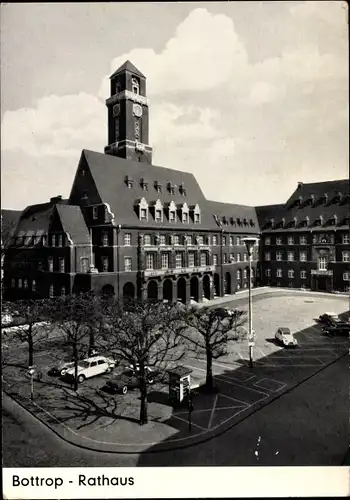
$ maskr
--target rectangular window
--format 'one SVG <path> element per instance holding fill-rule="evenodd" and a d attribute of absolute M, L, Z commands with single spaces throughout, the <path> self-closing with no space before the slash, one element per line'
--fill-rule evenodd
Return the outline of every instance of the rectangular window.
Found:
<path fill-rule="evenodd" d="M 63 235 L 61 234 L 57 236 L 58 242 L 58 247 L 62 247 L 63 245 Z"/>
<path fill-rule="evenodd" d="M 48 259 L 48 270 L 51 272 L 53 272 L 53 259 L 54 258 L 50 257 Z"/>
<path fill-rule="evenodd" d="M 349 234 L 343 234 L 342 237 L 342 243 L 345 244 L 349 244 L 350 240 Z"/>
<path fill-rule="evenodd" d="M 54 297 L 54 287 L 52 283 L 49 287 L 49 297 L 52 298 Z"/>
<path fill-rule="evenodd" d="M 270 252 L 265 252 L 264 257 L 265 261 L 269 261 L 271 260 L 271 256 Z"/>
<path fill-rule="evenodd" d="M 300 236 L 300 244 L 302 245 L 306 245 L 307 243 L 307 237 L 305 236 Z"/>
<path fill-rule="evenodd" d="M 237 280 L 240 281 L 241 279 L 241 271 L 239 270 L 237 270 Z"/>
<path fill-rule="evenodd" d="M 132 270 L 132 258 L 130 257 L 124 257 L 124 268 L 126 272 L 128 272 Z"/>
<path fill-rule="evenodd" d="M 60 257 L 59 260 L 59 269 L 61 273 L 64 273 L 65 271 L 65 259 L 62 257 Z"/>
<path fill-rule="evenodd" d="M 295 270 L 292 269 L 288 270 L 288 278 L 294 278 L 294 271 Z"/>
<path fill-rule="evenodd" d="M 188 221 L 188 213 L 186 212 L 185 211 L 182 215 L 182 221 L 183 223 L 187 223 Z"/>
<path fill-rule="evenodd" d="M 174 245 L 179 245 L 180 243 L 180 239 L 179 235 L 175 235 L 174 238 Z"/>
<path fill-rule="evenodd" d="M 343 281 L 350 281 L 350 274 L 349 272 L 345 272 L 344 274 L 343 272 Z"/>
<path fill-rule="evenodd" d="M 26 277 L 23 281 L 23 285 L 25 289 L 28 289 L 28 280 Z"/>
<path fill-rule="evenodd" d="M 226 264 L 227 262 L 227 255 L 225 252 L 223 255 L 223 263 Z"/>
<path fill-rule="evenodd" d="M 226 236 L 223 236 L 222 239 L 222 245 L 225 246 L 226 246 Z"/>
<path fill-rule="evenodd" d="M 191 267 L 195 267 L 195 256 L 194 252 L 189 252 L 188 255 L 188 266 Z"/>
<path fill-rule="evenodd" d="M 302 270 L 300 273 L 300 277 L 301 279 L 305 279 L 307 278 L 307 274 L 305 270 Z"/>
<path fill-rule="evenodd" d="M 234 254 L 232 253 L 231 252 L 229 258 L 231 263 L 233 263 L 235 259 L 234 258 Z"/>
<path fill-rule="evenodd" d="M 102 246 L 108 246 L 109 243 L 108 234 L 107 232 L 103 232 L 102 235 Z"/>
<path fill-rule="evenodd" d="M 218 264 L 218 255 L 214 254 L 213 253 L 212 260 L 213 265 L 217 266 Z"/>
<path fill-rule="evenodd" d="M 207 266 L 207 254 L 204 252 L 202 252 L 200 256 L 200 265 L 203 267 Z"/>
<path fill-rule="evenodd" d="M 173 223 L 175 223 L 176 219 L 176 215 L 175 211 L 170 211 L 169 214 L 169 221 Z"/>
<path fill-rule="evenodd" d="M 269 268 L 265 270 L 265 276 L 270 277 L 271 275 L 271 268 L 270 270 Z"/>
<path fill-rule="evenodd" d="M 104 272 L 108 272 L 109 268 L 109 263 L 108 258 L 107 256 L 103 256 L 102 259 L 102 271 Z"/>
<path fill-rule="evenodd" d="M 32 291 L 35 292 L 36 290 L 36 282 L 34 278 L 32 281 Z"/>
<path fill-rule="evenodd" d="M 270 245 L 271 243 L 271 238 L 270 237 L 266 237 L 265 240 L 265 245 Z"/>
<path fill-rule="evenodd" d="M 287 257 L 288 261 L 294 261 L 294 252 L 288 252 Z"/>
<path fill-rule="evenodd" d="M 198 243 L 199 245 L 203 245 L 204 241 L 204 240 L 203 236 L 198 236 Z"/>
<path fill-rule="evenodd" d="M 65 286 L 62 286 L 61 289 L 61 296 L 65 296 L 66 294 L 66 290 Z"/>
<path fill-rule="evenodd" d="M 51 246 L 54 247 L 56 246 L 56 235 L 51 235 Z"/>
<path fill-rule="evenodd" d="M 282 269 L 277 269 L 276 274 L 277 278 L 282 278 Z"/>
<path fill-rule="evenodd" d="M 165 245 L 166 243 L 166 236 L 164 235 L 160 235 L 160 245 Z"/>
<path fill-rule="evenodd" d="M 182 268 L 183 266 L 183 254 L 180 252 L 176 252 L 176 261 L 175 259 L 176 264 L 176 268 Z"/>
<path fill-rule="evenodd" d="M 205 244 L 209 246 L 210 244 L 210 236 L 209 235 L 205 237 Z"/>
<path fill-rule="evenodd" d="M 22 278 L 19 278 L 18 281 L 18 288 L 22 288 Z"/>
<path fill-rule="evenodd" d="M 247 279 L 247 271 L 245 268 L 243 271 L 243 278 L 246 279 Z"/>
<path fill-rule="evenodd" d="M 276 245 L 282 245 L 282 237 L 276 237 Z"/>
<path fill-rule="evenodd" d="M 126 246 L 130 246 L 131 244 L 131 233 L 125 233 L 124 238 L 124 245 Z"/>
<path fill-rule="evenodd" d="M 156 210 L 155 213 L 155 218 L 156 222 L 161 222 L 162 220 L 162 211 L 160 210 Z"/>
<path fill-rule="evenodd" d="M 168 269 L 169 267 L 169 254 L 167 253 L 162 253 L 161 256 L 161 265 L 162 269 Z"/>
<path fill-rule="evenodd" d="M 109 216 L 107 207 L 104 207 L 104 220 L 105 222 L 109 222 Z"/>
<path fill-rule="evenodd" d="M 82 258 L 81 259 L 80 266 L 82 274 L 83 273 L 87 273 L 89 268 L 89 259 L 85 257 L 84 257 Z"/>
<path fill-rule="evenodd" d="M 14 288 L 16 287 L 16 281 L 13 277 L 13 279 L 11 279 L 11 287 Z"/>
<path fill-rule="evenodd" d="M 318 270 L 327 270 L 327 258 L 324 256 L 320 256 L 318 259 Z"/>
<path fill-rule="evenodd" d="M 276 252 L 276 260 L 278 261 L 282 261 L 282 252 Z"/>
<path fill-rule="evenodd" d="M 342 262 L 350 262 L 350 252 L 346 251 L 342 252 Z"/>
<path fill-rule="evenodd" d="M 307 261 L 307 252 L 300 252 L 300 261 L 304 261 L 303 262 Z"/>
<path fill-rule="evenodd" d="M 193 244 L 193 240 L 192 235 L 188 235 L 187 238 L 187 243 L 188 245 L 192 245 Z"/>
<path fill-rule="evenodd" d="M 239 253 L 237 253 L 237 258 L 236 256 L 237 262 L 239 262 L 241 261 L 241 254 Z"/>
<path fill-rule="evenodd" d="M 198 214 L 194 214 L 194 222 L 195 224 L 199 224 L 200 222 L 200 215 Z"/>
<path fill-rule="evenodd" d="M 232 246 L 233 244 L 233 236 L 229 236 L 229 245 Z"/>
<path fill-rule="evenodd" d="M 149 270 L 153 270 L 154 268 L 154 254 L 152 253 L 147 253 L 146 256 L 146 269 Z"/>
<path fill-rule="evenodd" d="M 236 238 L 236 245 L 239 245 L 237 246 L 241 245 L 241 238 L 242 237 L 238 236 Z"/>
<path fill-rule="evenodd" d="M 218 236 L 214 235 L 212 237 L 212 245 L 215 245 L 213 246 L 217 245 L 217 237 Z"/>
<path fill-rule="evenodd" d="M 248 260 L 248 257 L 246 253 L 244 253 L 243 256 L 243 260 L 246 261 Z"/>
<path fill-rule="evenodd" d="M 98 218 L 98 208 L 97 206 L 93 206 L 92 212 L 93 220 L 97 220 Z"/>
<path fill-rule="evenodd" d="M 142 221 L 146 221 L 147 219 L 147 210 L 145 209 L 141 209 L 140 212 L 140 220 Z"/>
<path fill-rule="evenodd" d="M 147 234 L 144 237 L 144 244 L 147 245 L 151 245 L 151 235 Z"/>
<path fill-rule="evenodd" d="M 294 243 L 294 238 L 293 236 L 289 236 L 288 239 L 288 245 L 293 245 Z"/>

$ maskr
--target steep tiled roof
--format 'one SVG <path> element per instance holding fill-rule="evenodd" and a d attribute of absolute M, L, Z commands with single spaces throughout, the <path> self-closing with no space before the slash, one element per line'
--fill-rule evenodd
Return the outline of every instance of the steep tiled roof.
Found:
<path fill-rule="evenodd" d="M 69 205 L 56 205 L 56 209 L 59 215 L 62 225 L 64 231 L 68 233 L 70 237 L 74 244 L 88 244 L 90 240 L 89 239 L 89 232 L 82 214 L 81 210 L 79 206 Z"/>
<path fill-rule="evenodd" d="M 212 219 L 214 226 L 222 228 L 228 231 L 236 231 L 250 233 L 255 233 L 259 232 L 259 225 L 256 213 L 255 208 L 250 206 L 231 204 L 207 200 L 205 206 L 207 211 L 211 213 Z"/>
<path fill-rule="evenodd" d="M 53 210 L 53 203 L 44 203 L 42 204 L 33 205 L 27 207 L 23 212 L 16 230 L 16 236 L 23 236 L 27 234 L 38 235 L 42 234 L 47 233 L 50 223 Z"/>
<path fill-rule="evenodd" d="M 111 76 L 110 78 L 111 78 L 120 73 L 126 71 L 128 71 L 132 73 L 142 77 L 142 78 L 146 78 L 145 77 L 128 59 L 124 64 L 117 69 Z"/>
<path fill-rule="evenodd" d="M 2 245 L 7 246 L 10 240 L 15 233 L 18 222 L 22 212 L 23 211 L 17 210 L 1 209 L 1 239 Z"/>
<path fill-rule="evenodd" d="M 257 220 L 254 208 L 245 206 L 207 201 L 193 174 L 125 159 L 91 151 L 83 150 L 80 164 L 89 168 L 92 178 L 92 193 L 96 188 L 102 202 L 108 203 L 115 217 L 115 223 L 143 227 L 145 224 L 138 219 L 137 205 L 143 197 L 151 207 L 159 198 L 165 209 L 173 201 L 179 209 L 185 201 L 190 208 L 198 204 L 201 214 L 201 224 L 195 224 L 190 217 L 190 223 L 185 225 L 181 222 L 171 223 L 165 216 L 162 224 L 155 222 L 151 215 L 146 225 L 158 228 L 171 227 L 182 229 L 189 227 L 198 229 L 217 229 L 218 225 L 215 220 L 214 215 L 243 219 L 253 220 L 255 226 L 245 225 L 229 225 L 233 231 L 257 232 L 258 228 Z M 71 196 L 71 203 L 79 203 L 75 193 L 75 188 L 73 184 Z M 144 191 L 142 187 L 143 182 L 148 184 L 148 190 Z M 162 191 L 158 193 L 156 187 L 157 183 L 162 186 Z M 168 190 L 169 185 L 174 187 L 174 195 Z M 132 181 L 132 188 L 128 188 L 126 180 Z M 180 185 L 185 189 L 185 195 L 181 194 Z M 94 200 L 89 200 L 89 204 L 93 204 Z M 96 201 L 96 194 L 91 195 Z M 74 182 L 78 182 L 78 174 Z"/>
<path fill-rule="evenodd" d="M 260 224 L 263 230 L 282 231 L 290 231 L 310 229 L 320 231 L 337 227 L 341 227 L 345 228 L 347 224 L 345 219 L 349 216 L 349 180 L 336 180 L 323 182 L 305 184 L 299 183 L 297 188 L 285 204 L 281 205 L 274 205 L 263 207 L 256 207 L 257 212 Z M 266 225 L 266 220 L 273 218 L 276 226 L 272 228 Z M 319 220 L 322 222 L 319 226 L 314 223 Z M 336 217 L 336 223 L 332 224 L 335 215 Z M 302 225 L 307 220 L 307 226 Z M 283 221 L 283 227 L 279 224 Z"/>

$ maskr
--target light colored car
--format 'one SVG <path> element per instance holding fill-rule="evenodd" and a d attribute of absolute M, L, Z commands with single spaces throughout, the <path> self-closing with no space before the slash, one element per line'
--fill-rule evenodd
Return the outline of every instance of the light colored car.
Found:
<path fill-rule="evenodd" d="M 281 343 L 286 347 L 295 347 L 299 344 L 295 338 L 291 332 L 289 328 L 284 327 L 280 327 L 276 332 L 275 337 L 275 339 Z"/>
<path fill-rule="evenodd" d="M 86 379 L 99 375 L 106 373 L 110 373 L 115 367 L 115 362 L 113 359 L 102 356 L 92 356 L 94 357 L 84 359 L 78 363 L 78 382 L 81 383 Z M 75 373 L 75 366 L 67 370 L 66 375 L 68 377 L 74 377 Z"/>

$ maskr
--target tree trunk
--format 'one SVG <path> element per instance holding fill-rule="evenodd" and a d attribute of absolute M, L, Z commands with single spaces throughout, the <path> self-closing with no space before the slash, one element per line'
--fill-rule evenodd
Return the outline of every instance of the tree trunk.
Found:
<path fill-rule="evenodd" d="M 33 366 L 34 362 L 34 345 L 32 333 L 32 327 L 30 324 L 28 331 L 28 366 Z"/>
<path fill-rule="evenodd" d="M 95 349 L 95 337 L 93 329 L 91 328 L 89 332 L 89 343 L 88 356 L 92 356 L 92 354 Z"/>
<path fill-rule="evenodd" d="M 141 397 L 140 408 L 140 418 L 139 422 L 141 426 L 148 423 L 148 415 L 147 386 L 146 375 L 144 367 L 140 367 L 140 393 Z"/>
<path fill-rule="evenodd" d="M 212 364 L 213 355 L 212 357 L 212 351 L 209 346 L 208 348 L 207 346 L 206 353 L 207 362 L 206 367 L 206 384 L 205 384 L 208 389 L 212 389 L 213 387 L 213 381 Z"/>
<path fill-rule="evenodd" d="M 77 343 L 75 340 L 73 343 L 73 349 L 74 367 L 74 383 L 73 388 L 74 386 L 74 391 L 77 391 L 78 387 L 78 354 Z"/>

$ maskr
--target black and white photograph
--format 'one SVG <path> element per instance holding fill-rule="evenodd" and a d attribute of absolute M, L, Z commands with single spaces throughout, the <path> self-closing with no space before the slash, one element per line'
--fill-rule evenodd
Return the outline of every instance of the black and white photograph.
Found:
<path fill-rule="evenodd" d="M 340 1 L 169 2 L 1 3 L 1 331 L 3 467 L 7 472 L 5 498 L 107 498 L 105 487 L 118 489 L 115 497 L 136 495 L 133 485 L 149 496 L 188 495 L 189 468 L 198 468 L 189 495 L 219 495 L 213 480 L 203 494 L 213 468 L 247 468 L 246 486 L 259 495 L 259 485 L 248 472 L 267 470 L 265 479 L 271 486 L 278 477 L 273 468 L 325 467 L 315 487 L 326 485 L 327 470 L 349 471 L 349 318 L 350 251 L 348 3 Z M 134 468 L 177 468 L 175 491 L 141 483 Z M 77 470 L 71 497 L 64 492 L 68 480 L 58 474 L 62 467 L 70 474 Z M 43 478 L 22 473 L 28 468 L 56 472 Z M 281 496 L 291 496 L 299 481 L 292 479 Z M 349 492 L 346 484 L 336 481 L 337 487 Z"/>

